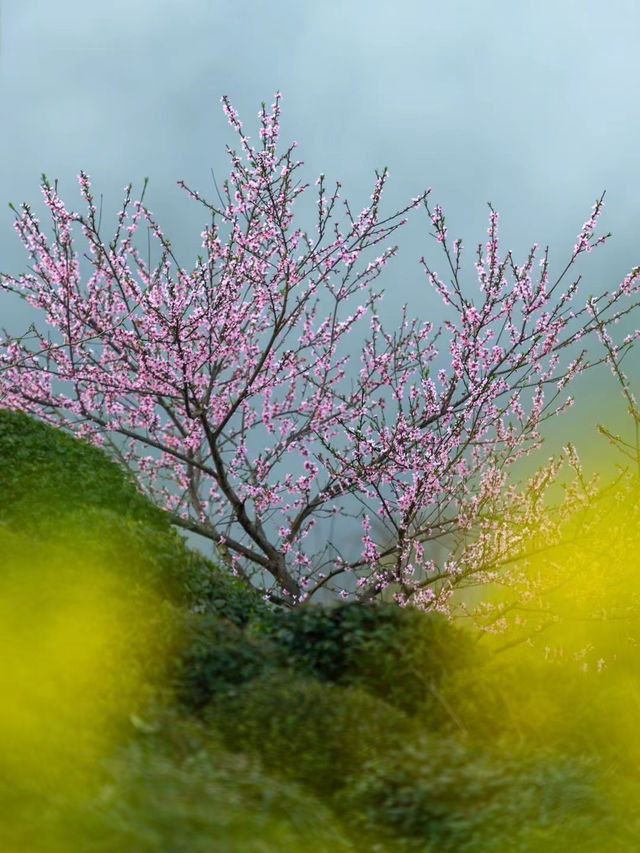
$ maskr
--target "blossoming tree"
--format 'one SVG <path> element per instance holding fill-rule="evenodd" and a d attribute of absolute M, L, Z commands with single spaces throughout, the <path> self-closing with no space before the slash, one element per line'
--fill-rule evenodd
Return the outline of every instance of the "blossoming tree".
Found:
<path fill-rule="evenodd" d="M 340 185 L 327 194 L 323 175 L 318 180 L 317 228 L 313 236 L 294 226 L 293 203 L 309 186 L 294 182 L 293 144 L 278 156 L 280 94 L 269 112 L 262 104 L 259 148 L 252 146 L 228 98 L 221 99 L 229 122 L 241 138 L 242 157 L 229 148 L 232 168 L 218 208 L 179 182 L 208 211 L 201 255 L 192 269 L 181 268 L 167 239 L 141 199 L 132 203 L 129 185 L 113 239 L 104 243 L 88 176 L 78 176 L 88 214 L 71 213 L 44 175 L 42 189 L 54 223 L 53 239 L 47 239 L 28 204 L 16 211 L 16 229 L 32 260 L 32 272 L 18 277 L 2 275 L 1 289 L 19 294 L 43 313 L 49 329 L 34 324 L 22 338 L 6 335 L 0 343 L 0 405 L 21 410 L 108 448 L 136 477 L 142 490 L 168 513 L 173 523 L 210 539 L 231 571 L 262 588 L 271 600 L 296 605 L 323 589 L 370 598 L 388 587 L 401 603 L 444 608 L 456 587 L 493 580 L 522 531 L 553 524 L 543 510 L 542 497 L 563 459 L 551 459 L 526 483 L 509 481 L 509 465 L 541 445 L 540 424 L 572 402 L 565 391 L 575 376 L 593 364 L 584 343 L 636 305 L 640 268 L 635 268 L 617 289 L 580 303 L 578 277 L 562 290 L 561 283 L 577 258 L 608 238 L 592 238 L 604 200 L 597 201 L 560 276 L 551 282 L 547 249 L 534 275 L 537 245 L 521 266 L 498 250 L 498 215 L 491 207 L 488 243 L 477 248 L 478 293 L 474 296 L 462 282 L 462 241 L 449 242 L 442 208 L 429 206 L 430 189 L 393 216 L 381 217 L 380 203 L 388 171 L 378 174 L 369 206 L 354 217 L 346 200 L 344 226 L 334 220 Z M 397 328 L 385 330 L 379 315 L 380 293 L 370 287 L 397 248 L 388 246 L 367 260 L 367 250 L 385 243 L 411 209 L 424 207 L 447 262 L 448 284 L 421 258 L 426 279 L 441 297 L 447 317 L 441 327 L 409 317 L 406 305 Z M 307 536 L 319 519 L 354 516 L 361 525 L 361 549 L 355 558 L 332 540 L 313 553 Z M 153 270 L 134 243 L 136 232 L 145 222 L 159 243 L 162 258 Z M 88 246 L 89 274 L 83 275 L 72 231 L 79 226 Z M 366 323 L 370 330 L 354 369 L 348 344 Z M 428 543 L 446 541 L 446 559 L 434 560 Z M 385 525 L 384 541 L 374 540 L 372 519 Z M 615 349 L 618 355 L 633 344 L 630 335 Z"/>

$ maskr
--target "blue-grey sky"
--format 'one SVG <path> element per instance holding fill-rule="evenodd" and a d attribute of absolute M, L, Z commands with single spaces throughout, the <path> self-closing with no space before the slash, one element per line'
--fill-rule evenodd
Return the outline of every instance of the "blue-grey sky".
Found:
<path fill-rule="evenodd" d="M 640 6 L 635 0 L 541 0 L 439 1 L 429 0 L 307 0 L 172 0 L 110 0 L 109 4 L 74 0 L 2 0 L 2 44 L 0 56 L 0 271 L 16 274 L 26 269 L 27 256 L 13 230 L 8 202 L 28 201 L 41 211 L 40 173 L 59 179 L 62 195 L 73 208 L 81 207 L 76 175 L 81 168 L 90 174 L 95 192 L 104 194 L 103 223 L 114 222 L 127 182 L 139 190 L 146 175 L 151 181 L 145 200 L 172 241 L 184 266 L 189 266 L 199 248 L 204 212 L 174 183 L 181 178 L 213 200 L 211 168 L 223 179 L 227 170 L 225 143 L 238 147 L 218 99 L 228 93 L 250 136 L 257 137 L 257 114 L 262 100 L 270 104 L 277 89 L 283 91 L 282 143 L 297 140 L 306 180 L 311 181 L 306 211 L 314 201 L 313 180 L 323 171 L 330 187 L 338 178 L 354 210 L 367 205 L 377 168 L 390 167 L 385 206 L 389 214 L 430 185 L 433 202 L 443 205 L 451 236 L 461 236 L 467 248 L 467 282 L 474 288 L 473 249 L 486 235 L 489 200 L 500 213 L 503 247 L 513 248 L 520 263 L 533 242 L 551 246 L 552 272 L 563 268 L 594 200 L 607 189 L 602 229 L 614 235 L 607 245 L 585 259 L 580 268 L 593 294 L 616 284 L 640 259 L 640 148 L 639 144 Z M 379 281 L 387 290 L 385 309 L 392 319 L 403 302 L 426 319 L 438 318 L 439 302 L 429 290 L 418 260 L 423 253 L 444 276 L 444 256 L 431 236 L 424 211 L 418 211 L 397 238 L 401 252 Z M 567 429 L 604 417 L 603 407 L 624 409 L 605 373 L 582 383 L 582 414 Z M 0 297 L 0 324 L 20 332 L 32 317 L 7 295 Z"/>

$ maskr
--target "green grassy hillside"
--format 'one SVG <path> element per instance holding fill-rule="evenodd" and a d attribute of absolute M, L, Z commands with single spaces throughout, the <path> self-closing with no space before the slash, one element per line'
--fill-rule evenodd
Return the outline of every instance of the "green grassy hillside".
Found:
<path fill-rule="evenodd" d="M 2 656 L 0 734 L 0 849 L 9 853 L 65 853 L 70 850 L 128 853 L 248 853 L 408 851 L 589 851 L 605 853 L 640 850 L 639 780 L 635 752 L 611 734 L 609 720 L 631 727 L 640 707 L 631 657 L 625 680 L 602 671 L 600 680 L 563 661 L 544 666 L 533 654 L 491 654 L 478 639 L 440 617 L 386 605 L 344 604 L 279 612 L 213 563 L 193 551 L 103 452 L 16 412 L 0 411 L 0 650 Z"/>

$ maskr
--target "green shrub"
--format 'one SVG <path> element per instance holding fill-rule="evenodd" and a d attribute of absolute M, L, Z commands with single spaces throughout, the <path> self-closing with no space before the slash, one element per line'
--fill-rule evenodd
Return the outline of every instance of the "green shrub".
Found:
<path fill-rule="evenodd" d="M 549 747 L 567 748 L 570 743 L 573 751 L 583 753 L 593 746 L 593 727 L 584 732 L 581 719 L 589 716 L 591 701 L 589 679 L 574 667 L 542 662 L 524 657 L 520 654 L 510 659 L 502 655 L 496 655 L 476 670 L 459 672 L 442 686 L 443 697 L 470 736 L 485 744 L 504 740 L 525 741 L 536 748 Z"/>
<path fill-rule="evenodd" d="M 346 812 L 369 833 L 404 843 L 408 849 L 432 850 L 441 853 L 480 853 L 542 850 L 541 841 L 554 844 L 583 841 L 593 836 L 594 829 L 602 830 L 605 813 L 598 799 L 596 766 L 587 762 L 546 753 L 492 753 L 460 739 L 432 736 L 407 745 L 396 752 L 389 752 L 367 765 L 342 796 Z M 585 844 L 581 849 L 602 850 Z"/>
<path fill-rule="evenodd" d="M 196 612 L 214 614 L 233 623 L 238 626 L 244 628 L 251 624 L 256 626 L 271 619 L 271 610 L 257 589 L 248 587 L 244 582 L 233 576 L 225 569 L 195 551 L 188 550 L 185 545 L 185 555 L 182 561 L 184 583 L 188 593 L 190 608 Z"/>
<path fill-rule="evenodd" d="M 169 524 L 164 513 L 141 494 L 128 473 L 99 448 L 20 412 L 0 409 L 0 520 L 6 523 L 17 522 L 22 526 L 37 524 L 43 513 L 55 515 L 90 506 L 110 509 L 122 515 L 131 516 L 156 528 L 167 529 Z"/>
<path fill-rule="evenodd" d="M 252 611 L 264 604 L 259 597 L 198 555 L 188 551 L 182 539 L 173 530 L 155 531 L 140 521 L 103 509 L 90 507 L 42 525 L 36 537 L 11 527 L 0 528 L 0 596 L 4 585 L 19 583 L 26 600 L 30 600 L 33 617 L 59 596 L 61 583 L 69 589 L 84 585 L 94 572 L 109 576 L 121 591 L 126 590 L 127 606 L 132 618 L 123 628 L 121 639 L 124 654 L 132 665 L 133 658 L 150 659 L 146 654 L 138 655 L 152 636 L 156 647 L 164 650 L 161 658 L 153 654 L 154 669 L 144 674 L 153 682 L 171 686 L 178 701 L 190 709 L 196 709 L 207 703 L 212 695 L 258 675 L 268 663 L 268 642 L 253 637 L 245 630 Z"/>
<path fill-rule="evenodd" d="M 152 732 L 134 736 L 96 771 L 97 784 L 82 797 L 27 798 L 0 779 L 0 849 L 6 853 L 63 853 L 76 849 L 85 853 L 267 853 L 346 853 L 353 850 L 338 820 L 326 806 L 294 784 L 266 775 L 257 759 L 226 751 L 217 733 L 197 723 L 174 716 L 146 720 Z"/>
<path fill-rule="evenodd" d="M 341 788 L 349 777 L 358 775 L 365 762 L 388 750 L 394 750 L 415 731 L 412 721 L 401 711 L 357 688 L 332 685 L 290 674 L 275 672 L 245 685 L 234 693 L 222 694 L 214 699 L 206 717 L 224 733 L 230 746 L 235 749 L 250 750 L 260 755 L 266 767 L 306 785 L 316 793 L 327 795 Z"/>
<path fill-rule="evenodd" d="M 637 675 L 638 667 L 630 668 L 628 659 L 607 661 L 602 671 L 594 670 L 581 671 L 573 659 L 545 662 L 535 647 L 528 650 L 515 648 L 511 656 L 499 654 L 476 670 L 460 672 L 441 686 L 442 696 L 466 732 L 478 743 L 489 744 L 506 741 L 529 743 L 533 749 L 551 748 L 568 756 L 593 755 L 603 757 L 623 775 L 635 775 L 640 759 L 640 742 L 637 724 L 640 701 L 640 682 Z"/>
<path fill-rule="evenodd" d="M 188 709 L 195 710 L 202 708 L 216 695 L 229 691 L 263 674 L 278 662 L 269 644 L 250 635 L 231 620 L 212 612 L 204 614 L 189 614 L 184 620 L 179 649 L 175 655 L 172 680 L 177 700 Z"/>
<path fill-rule="evenodd" d="M 438 700 L 436 686 L 450 673 L 475 662 L 478 654 L 470 637 L 438 614 L 427 614 L 412 608 L 401 608 L 393 604 L 349 602 L 332 608 L 311 607 L 293 611 L 276 613 L 270 631 L 271 635 L 293 660 L 306 666 L 310 673 L 324 680 L 346 685 L 359 686 L 410 714 L 430 709 L 431 725 L 446 718 L 448 713 Z"/>
<path fill-rule="evenodd" d="M 140 493 L 128 473 L 99 448 L 20 412 L 0 409 L 0 523 L 14 527 L 45 543 L 65 538 L 76 543 L 77 548 L 114 565 L 126 565 L 133 582 L 164 585 L 166 594 L 179 597 L 190 609 L 218 613 L 238 624 L 246 624 L 253 615 L 266 607 L 260 596 L 201 555 L 189 549 L 184 540 L 171 526 L 165 513 Z"/>
<path fill-rule="evenodd" d="M 126 688 L 133 698 L 147 682 L 164 683 L 168 663 L 181 638 L 181 625 L 184 619 L 183 591 L 177 580 L 165 571 L 164 556 L 158 545 L 164 534 L 154 537 L 155 550 L 145 547 L 144 540 L 151 534 L 145 525 L 130 518 L 121 518 L 109 511 L 90 508 L 85 512 L 69 515 L 52 525 L 48 535 L 34 536 L 15 527 L 0 527 L 0 604 L 9 609 L 10 627 L 4 641 L 38 669 L 38 655 L 35 638 L 40 637 L 44 659 L 51 650 L 51 636 L 58 636 L 60 665 L 66 671 L 63 658 L 75 659 L 83 648 L 93 648 L 91 670 L 82 676 L 94 684 L 92 690 L 110 706 L 118 707 L 121 703 L 110 691 Z M 62 706 L 71 702 L 61 681 L 57 686 L 55 701 Z M 28 683 L 32 676 L 25 669 L 23 682 Z M 74 684 L 74 672 L 68 671 L 65 676 Z M 69 646 L 68 653 L 62 651 L 66 642 Z"/>
<path fill-rule="evenodd" d="M 83 508 L 73 508 L 65 514 L 55 515 L 44 509 L 37 531 L 16 522 L 2 527 L 5 533 L 5 543 L 0 559 L 2 566 L 20 565 L 22 572 L 28 575 L 30 560 L 41 566 L 51 562 L 52 579 L 55 580 L 56 563 L 66 563 L 69 569 L 75 564 L 77 573 L 83 573 L 83 565 L 99 565 L 128 582 L 133 595 L 137 590 L 153 591 L 182 604 L 189 604 L 189 554 L 181 537 L 170 526 L 163 530 L 151 527 L 137 518 L 119 514 L 112 510 L 89 505 Z"/>

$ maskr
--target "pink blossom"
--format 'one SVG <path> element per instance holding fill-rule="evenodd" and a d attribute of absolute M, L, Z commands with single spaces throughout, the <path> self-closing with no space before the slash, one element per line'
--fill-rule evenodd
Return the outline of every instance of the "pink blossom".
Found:
<path fill-rule="evenodd" d="M 316 234 L 295 227 L 293 205 L 309 185 L 296 182 L 295 142 L 280 154 L 280 93 L 269 111 L 262 105 L 256 149 L 227 97 L 221 98 L 224 111 L 241 144 L 241 154 L 228 149 L 231 167 L 219 208 L 179 181 L 189 197 L 203 206 L 211 223 L 201 233 L 203 255 L 191 269 L 181 268 L 167 238 L 140 199 L 132 203 L 128 185 L 113 241 L 102 242 L 89 177 L 81 171 L 79 181 L 88 214 L 71 213 L 45 178 L 42 191 L 56 229 L 51 241 L 26 203 L 14 226 L 30 257 L 32 272 L 19 277 L 2 276 L 1 289 L 23 295 L 44 320 L 20 338 L 0 341 L 0 396 L 4 407 L 20 409 L 116 452 L 151 500 L 165 509 L 173 523 L 206 536 L 230 557 L 230 570 L 243 579 L 265 571 L 264 596 L 295 606 L 324 588 L 348 598 L 341 576 L 354 572 L 358 597 L 369 598 L 389 589 L 398 602 L 447 612 L 457 587 L 497 581 L 498 569 L 528 530 L 544 526 L 541 497 L 559 470 L 560 460 L 546 460 L 536 476 L 516 487 L 507 476 L 513 463 L 540 448 L 542 424 L 572 402 L 570 397 L 554 401 L 591 362 L 573 346 L 588 335 L 600 340 L 619 379 L 619 350 L 608 329 L 640 289 L 640 268 L 634 268 L 617 290 L 581 302 L 579 276 L 561 292 L 557 285 L 578 256 L 607 239 L 592 241 L 603 199 L 582 228 L 571 259 L 555 283 L 550 281 L 547 251 L 533 275 L 537 244 L 520 267 L 500 250 L 498 214 L 490 207 L 488 241 L 477 250 L 475 294 L 462 279 L 462 240 L 454 241 L 452 255 L 442 207 L 429 208 L 429 189 L 391 217 L 379 213 L 388 172 L 377 173 L 369 204 L 355 216 L 344 199 L 344 223 L 335 220 L 340 183 L 330 195 L 319 176 Z M 387 331 L 381 318 L 382 293 L 372 287 L 397 250 L 388 242 L 409 211 L 423 204 L 448 266 L 442 277 L 421 258 L 428 284 L 441 298 L 445 315 L 441 328 L 404 313 Z M 357 556 L 331 540 L 315 551 L 310 533 L 327 517 L 362 518 Z M 147 225 L 161 252 L 157 266 L 150 270 L 134 242 L 141 225 Z M 74 227 L 88 243 L 89 275 L 81 276 Z M 369 332 L 356 359 L 350 353 L 357 329 Z M 448 555 L 435 561 L 429 544 L 447 540 Z M 373 531 L 374 516 L 387 534 Z"/>

